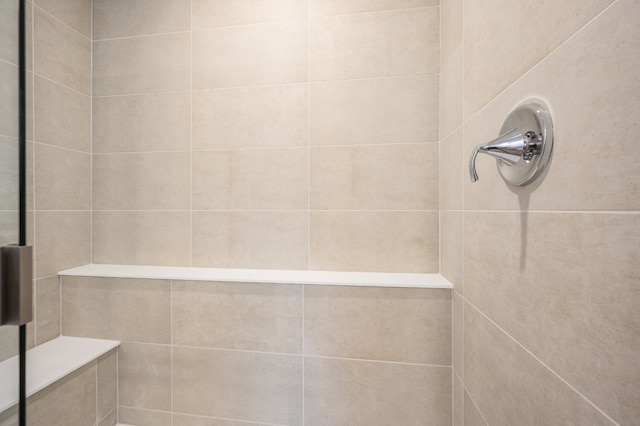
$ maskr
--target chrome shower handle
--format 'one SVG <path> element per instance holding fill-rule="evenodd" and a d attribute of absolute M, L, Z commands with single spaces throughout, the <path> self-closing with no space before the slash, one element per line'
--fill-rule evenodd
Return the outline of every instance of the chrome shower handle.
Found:
<path fill-rule="evenodd" d="M 479 179 L 476 170 L 475 164 L 478 153 L 487 154 L 495 158 L 500 173 L 507 183 L 518 186 L 529 184 L 541 174 L 549 160 L 553 142 L 553 129 L 550 115 L 547 106 L 537 103 L 532 103 L 519 106 L 508 116 L 504 123 L 499 137 L 486 144 L 477 145 L 472 152 L 469 162 L 469 173 L 471 181 L 475 182 Z"/>
<path fill-rule="evenodd" d="M 486 144 L 481 144 L 475 147 L 470 159 L 469 166 L 470 177 L 472 182 L 476 182 L 478 178 L 475 166 L 475 161 L 478 153 L 484 153 L 492 156 L 506 163 L 511 166 L 522 160 L 526 161 L 531 159 L 534 154 L 537 153 L 537 135 L 532 131 L 528 131 L 524 133 L 518 129 L 511 129 L 496 139 Z"/>

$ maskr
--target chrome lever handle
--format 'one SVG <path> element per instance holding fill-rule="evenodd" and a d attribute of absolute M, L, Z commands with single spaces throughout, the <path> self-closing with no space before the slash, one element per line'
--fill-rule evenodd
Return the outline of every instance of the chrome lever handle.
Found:
<path fill-rule="evenodd" d="M 469 171 L 471 182 L 475 182 L 479 180 L 476 170 L 475 163 L 477 155 L 482 147 L 482 145 L 477 145 L 474 149 L 470 158 L 469 165 Z"/>

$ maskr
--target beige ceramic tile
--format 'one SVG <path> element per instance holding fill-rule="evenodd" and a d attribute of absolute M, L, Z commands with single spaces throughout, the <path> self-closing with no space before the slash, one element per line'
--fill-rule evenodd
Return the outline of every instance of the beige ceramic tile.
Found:
<path fill-rule="evenodd" d="M 182 152 L 168 153 L 107 154 L 93 155 L 93 209 L 98 210 L 186 210 L 190 209 L 191 157 L 190 152 Z"/>
<path fill-rule="evenodd" d="M 464 308 L 464 300 L 457 291 L 453 291 L 452 308 L 452 358 L 454 371 L 459 378 L 464 379 L 464 324 L 463 310 Z"/>
<path fill-rule="evenodd" d="M 224 351 L 177 347 L 173 348 L 173 408 L 175 412 L 257 422 L 281 424 L 300 424 L 302 420 L 302 357 L 298 356 L 248 352 Z"/>
<path fill-rule="evenodd" d="M 125 425 L 148 426 L 172 426 L 172 418 L 170 412 L 154 411 L 120 406 L 118 410 L 120 424 Z"/>
<path fill-rule="evenodd" d="M 94 98 L 93 103 L 92 123 L 93 137 L 93 153 L 190 150 L 191 97 L 188 92 Z"/>
<path fill-rule="evenodd" d="M 311 0 L 309 3 L 309 16 L 316 16 L 339 15 L 355 13 L 381 11 L 399 9 L 408 9 L 438 5 L 438 0 L 346 0 Z"/>
<path fill-rule="evenodd" d="M 97 359 L 97 387 L 98 399 L 97 401 L 98 419 L 102 419 L 117 409 L 117 382 L 118 354 L 117 349 L 114 349 L 107 353 Z"/>
<path fill-rule="evenodd" d="M 464 426 L 464 397 L 465 391 L 463 385 L 458 376 L 454 374 L 453 385 L 453 426 Z"/>
<path fill-rule="evenodd" d="M 385 272 L 439 272 L 438 239 L 438 212 L 311 212 L 310 227 L 310 270 L 370 271 Z"/>
<path fill-rule="evenodd" d="M 19 210 L 19 205 L 19 139 L 12 137 L 0 136 L 0 211 L 4 211 Z"/>
<path fill-rule="evenodd" d="M 27 70 L 26 72 L 25 103 L 25 107 L 27 112 L 26 121 L 26 139 L 28 142 L 34 140 L 34 110 L 35 106 L 34 87 L 34 75 L 31 71 Z M 3 103 L 7 103 L 7 99 Z"/>
<path fill-rule="evenodd" d="M 109 413 L 101 419 L 99 420 L 98 425 L 99 426 L 117 426 L 118 422 L 118 413 L 117 409 L 115 409 Z"/>
<path fill-rule="evenodd" d="M 468 179 L 466 163 L 466 158 L 463 159 L 463 133 L 461 127 L 448 137 L 441 141 L 440 146 L 440 206 L 442 210 L 461 210 L 463 206 L 463 180 Z"/>
<path fill-rule="evenodd" d="M 465 389 L 464 396 L 464 426 L 488 426 L 482 416 L 477 407 Z"/>
<path fill-rule="evenodd" d="M 468 213 L 465 218 L 465 296 L 552 369 L 622 425 L 640 417 L 640 390 L 633 385 L 640 381 L 640 368 L 635 367 L 640 344 L 640 337 L 629 324 L 640 319 L 637 309 L 640 299 L 637 287 L 640 268 L 635 260 L 640 257 L 640 214 L 634 214 Z"/>
<path fill-rule="evenodd" d="M 30 426 L 71 425 L 94 425 L 96 420 L 96 371 L 95 362 L 91 362 L 30 397 L 27 402 L 27 416 Z"/>
<path fill-rule="evenodd" d="M 357 14 L 318 18 L 311 18 L 309 26 L 309 57 L 310 77 L 311 81 L 400 76 L 439 73 L 439 9 L 433 7 L 406 10 L 397 10 L 373 13 Z"/>
<path fill-rule="evenodd" d="M 90 40 L 36 7 L 34 18 L 35 31 L 34 46 L 34 71 L 39 75 L 89 95 L 91 94 L 91 44 Z"/>
<path fill-rule="evenodd" d="M 173 414 L 173 426 L 271 426 L 264 423 L 259 423 L 253 422 L 249 423 L 242 421 L 235 421 L 227 419 L 220 419 L 198 416 L 192 416 L 177 414 L 179 415 Z"/>
<path fill-rule="evenodd" d="M 465 303 L 465 366 L 465 386 L 487 420 L 488 424 L 499 426 L 504 425 L 574 425 L 589 426 L 593 425 L 614 426 L 603 415 L 513 340 L 490 322 L 474 308 Z"/>
<path fill-rule="evenodd" d="M 307 0 L 236 0 L 232 2 L 221 0 L 194 0 L 192 4 L 193 29 L 211 28 L 285 20 L 303 19 L 307 17 Z"/>
<path fill-rule="evenodd" d="M 0 105 L 0 136 L 18 137 L 19 115 L 19 95 L 18 91 L 19 79 L 18 67 L 4 61 L 0 61 L 0 95 L 4 101 Z"/>
<path fill-rule="evenodd" d="M 336 426 L 360 424 L 374 425 L 450 425 L 452 421 L 451 404 L 452 381 L 450 368 L 403 364 L 317 358 L 305 358 L 305 424 L 310 426 L 331 424 Z"/>
<path fill-rule="evenodd" d="M 93 263 L 122 264 L 134 264 L 168 266 L 189 266 L 190 260 L 190 212 L 99 212 L 95 211 L 93 215 Z"/>
<path fill-rule="evenodd" d="M 101 96 L 187 90 L 191 87 L 190 66 L 190 35 L 186 33 L 98 41 L 93 43 L 93 96 Z"/>
<path fill-rule="evenodd" d="M 33 60 L 34 44 L 33 40 L 34 19 L 34 10 L 33 6 L 31 2 L 27 1 L 25 4 L 25 54 L 26 57 L 25 60 L 26 69 L 28 73 L 33 71 Z"/>
<path fill-rule="evenodd" d="M 308 145 L 308 89 L 306 84 L 288 84 L 282 85 L 223 89 L 199 91 L 193 91 L 193 149 L 293 146 Z"/>
<path fill-rule="evenodd" d="M 35 76 L 34 93 L 35 107 L 33 111 L 34 119 L 34 136 L 35 141 L 86 152 L 91 152 L 91 97 L 51 81 Z"/>
<path fill-rule="evenodd" d="M 348 147 L 326 147 L 312 148 L 310 166 L 310 202 L 312 210 L 365 210 L 369 209 L 392 210 L 438 210 L 438 144 L 393 144 L 387 145 Z"/>
<path fill-rule="evenodd" d="M 307 20 L 240 26 L 193 32 L 193 88 L 198 89 L 210 89 L 214 88 L 302 82 L 307 79 Z"/>
<path fill-rule="evenodd" d="M 11 244 L 16 244 L 19 240 L 19 223 L 20 219 L 18 209 L 13 211 L 0 211 L 0 244 L 4 245 Z"/>
<path fill-rule="evenodd" d="M 91 158 L 90 154 L 38 143 L 35 145 L 35 207 L 39 210 L 89 210 L 91 206 Z"/>
<path fill-rule="evenodd" d="M 441 18 L 441 54 L 440 56 L 441 66 L 445 66 L 456 48 L 461 45 L 463 34 L 463 0 L 440 0 Z"/>
<path fill-rule="evenodd" d="M 55 276 L 46 278 L 35 280 L 35 309 L 36 343 L 41 344 L 60 336 L 60 285 L 58 276 Z"/>
<path fill-rule="evenodd" d="M 20 2 L 12 2 L 6 1 L 1 3 L 0 4 L 0 39 L 4 42 L 0 44 L 0 60 L 6 61 L 17 66 L 18 62 L 18 26 L 19 20 L 18 15 Z"/>
<path fill-rule="evenodd" d="M 308 150 L 304 148 L 282 148 L 280 149 L 234 150 L 223 150 L 196 152 L 193 156 L 193 209 L 198 210 L 302 210 L 308 207 Z"/>
<path fill-rule="evenodd" d="M 293 285 L 280 285 L 240 283 L 229 283 L 174 281 L 172 292 L 172 327 L 173 344 L 185 346 L 287 353 L 302 353 L 302 287 Z"/>
<path fill-rule="evenodd" d="M 171 410 L 171 346 L 153 345 L 123 342 L 118 349 L 118 393 L 119 405 L 127 407 L 167 411 Z M 121 417 L 120 422 L 125 421 Z"/>
<path fill-rule="evenodd" d="M 633 17 L 640 17 L 640 3 L 632 1 L 619 1 L 549 56 L 502 95 L 470 120 L 465 128 L 465 152 L 470 153 L 474 145 L 496 137 L 504 119 L 515 106 L 532 94 L 544 98 L 551 107 L 554 122 L 555 144 L 548 173 L 541 183 L 521 188 L 508 188 L 495 170 L 494 161 L 486 155 L 478 159 L 479 183 L 467 183 L 465 189 L 465 207 L 472 209 L 521 209 L 523 204 L 533 210 L 640 210 L 639 175 L 629 171 L 636 170 L 640 160 L 640 151 L 636 150 L 634 142 L 636 127 L 635 115 L 628 112 L 640 110 L 640 79 L 637 70 L 640 60 L 636 53 L 640 50 L 640 28 Z"/>
<path fill-rule="evenodd" d="M 441 211 L 440 214 L 440 252 L 441 274 L 453 284 L 455 290 L 463 295 L 463 236 L 464 228 L 463 221 L 464 219 L 463 212 L 455 211 Z"/>
<path fill-rule="evenodd" d="M 310 85 L 310 136 L 312 145 L 343 145 L 354 144 L 435 142 L 439 139 L 438 120 L 438 76 L 414 76 L 410 77 L 345 81 L 316 82 Z"/>
<path fill-rule="evenodd" d="M 462 48 L 458 47 L 454 52 L 450 60 L 443 68 L 440 77 L 440 86 L 441 90 L 440 97 L 440 132 L 441 138 L 450 136 L 453 131 L 462 125 L 463 109 L 463 93 L 462 70 L 463 65 L 462 58 Z"/>
<path fill-rule="evenodd" d="M 35 248 L 35 278 L 46 277 L 56 275 L 59 271 L 73 267 L 91 263 L 91 213 L 83 211 L 38 211 L 35 215 L 35 233 L 37 237 L 37 244 Z"/>
<path fill-rule="evenodd" d="M 392 361 L 451 366 L 451 290 L 315 286 L 309 286 L 305 291 L 304 317 L 305 329 L 305 354 L 310 355 Z"/>
<path fill-rule="evenodd" d="M 92 3 L 85 0 L 34 0 L 34 4 L 62 21 L 88 38 L 91 39 L 91 30 L 92 20 L 91 13 Z"/>
<path fill-rule="evenodd" d="M 193 266 L 204 267 L 287 269 L 307 269 L 308 224 L 306 212 L 193 212 Z"/>
<path fill-rule="evenodd" d="M 134 36 L 185 31 L 190 30 L 190 19 L 191 7 L 190 0 L 93 0 L 93 40 L 99 40 L 109 38 L 129 37 Z"/>
<path fill-rule="evenodd" d="M 171 289 L 169 281 L 158 280 L 82 277 L 64 277 L 62 296 L 62 327 L 64 335 L 73 336 L 132 341 L 150 343 L 171 343 Z"/>
<path fill-rule="evenodd" d="M 464 86 L 465 100 L 464 107 L 465 117 L 469 117 L 528 70 L 609 4 L 613 0 L 574 0 L 558 3 L 554 2 L 542 3 L 530 0 L 519 2 L 512 2 L 508 0 L 497 0 L 490 3 L 480 0 L 464 1 Z M 533 39 L 528 31 L 515 31 L 514 29 L 544 20 L 546 29 Z M 598 68 L 608 67 L 609 62 L 604 62 Z M 610 32 L 604 39 L 612 39 Z"/>
<path fill-rule="evenodd" d="M 10 358 L 19 354 L 19 340 L 18 327 L 0 327 L 0 362 L 4 361 Z"/>

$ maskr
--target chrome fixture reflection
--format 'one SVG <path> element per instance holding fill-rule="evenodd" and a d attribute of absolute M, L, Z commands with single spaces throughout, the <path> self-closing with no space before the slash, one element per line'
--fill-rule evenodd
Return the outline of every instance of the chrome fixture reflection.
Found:
<path fill-rule="evenodd" d="M 495 157 L 498 169 L 504 180 L 509 184 L 516 186 L 521 186 L 529 184 L 542 174 L 550 158 L 553 144 L 553 128 L 550 114 L 546 105 L 538 102 L 525 104 L 518 107 L 507 117 L 501 129 L 499 137 L 489 143 L 476 146 L 472 153 L 469 164 L 469 170 L 471 181 L 475 183 L 478 179 L 475 164 L 477 153 L 483 153 Z"/>

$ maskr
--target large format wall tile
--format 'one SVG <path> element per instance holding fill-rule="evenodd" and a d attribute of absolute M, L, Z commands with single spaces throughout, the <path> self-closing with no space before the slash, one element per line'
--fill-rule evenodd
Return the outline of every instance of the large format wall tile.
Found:
<path fill-rule="evenodd" d="M 0 3 L 0 39 L 4 41 L 0 45 L 0 60 L 3 60 L 15 65 L 18 65 L 18 49 L 14 48 L 18 45 L 18 28 L 19 20 L 17 20 L 20 2 L 10 2 L 9 1 Z M 30 5 L 27 9 L 31 9 Z"/>
<path fill-rule="evenodd" d="M 60 302 L 60 284 L 58 276 L 49 277 L 35 280 L 35 295 L 34 297 L 36 314 L 34 319 L 36 332 L 35 338 L 38 345 L 60 336 L 61 327 L 60 320 L 61 316 L 60 313 L 61 309 Z"/>
<path fill-rule="evenodd" d="M 310 426 L 321 425 L 344 426 L 357 424 L 368 425 L 396 425 L 447 426 L 451 425 L 451 369 L 444 367 L 433 367 L 416 365 L 306 357 L 305 362 L 305 424 Z"/>
<path fill-rule="evenodd" d="M 468 178 L 466 174 L 468 169 L 462 166 L 463 158 L 463 133 L 461 128 L 455 130 L 452 134 L 442 140 L 440 144 L 440 172 L 439 176 L 440 180 L 440 208 L 443 210 L 462 210 L 463 206 L 463 180 Z"/>
<path fill-rule="evenodd" d="M 573 0 L 560 3 L 554 2 L 543 3 L 531 0 L 516 2 L 505 0 L 496 0 L 489 3 L 482 0 L 464 1 L 464 71 L 465 117 L 469 117 L 523 74 L 614 0 Z M 546 30 L 534 37 L 527 31 L 513 31 L 526 26 L 533 22 L 544 22 Z M 611 62 L 603 62 L 601 66 L 607 66 Z M 609 35 L 602 40 L 612 40 Z M 631 24 L 634 20 L 623 20 Z M 605 80 L 617 81 L 609 77 Z M 509 19 L 505 23 L 505 15 Z"/>
<path fill-rule="evenodd" d="M 35 30 L 34 49 L 34 70 L 37 74 L 79 91 L 87 95 L 91 94 L 91 41 L 36 7 L 34 19 Z"/>
<path fill-rule="evenodd" d="M 310 19 L 309 56 L 310 77 L 311 81 L 415 75 L 439 73 L 439 60 L 433 60 L 439 57 L 439 8 L 421 8 L 406 10 L 396 10 L 374 13 L 354 14 Z"/>
<path fill-rule="evenodd" d="M 56 147 L 43 144 L 35 143 L 35 208 L 39 210 L 91 210 L 91 181 L 86 177 L 91 176 L 91 154 Z"/>
<path fill-rule="evenodd" d="M 62 295 L 62 327 L 63 335 L 153 343 L 171 343 L 171 289 L 169 281 L 159 280 L 76 277 L 64 277 Z"/>
<path fill-rule="evenodd" d="M 300 424 L 302 420 L 302 357 L 298 356 L 174 347 L 173 352 L 173 409 L 177 412 L 182 413 L 277 424 Z"/>
<path fill-rule="evenodd" d="M 11 137 L 17 138 L 19 130 L 19 111 L 18 104 L 19 100 L 17 87 L 19 83 L 19 71 L 17 66 L 0 60 L 0 95 L 4 101 L 0 105 L 0 136 Z"/>
<path fill-rule="evenodd" d="M 34 0 L 34 4 L 62 21 L 85 36 L 89 39 L 91 38 L 91 11 L 92 3 L 82 0 L 67 0 L 63 1 L 57 0 Z"/>
<path fill-rule="evenodd" d="M 308 150 L 304 148 L 282 148 L 276 149 L 227 150 L 204 151 L 195 154 L 193 160 L 193 210 L 302 210 L 308 207 Z"/>
<path fill-rule="evenodd" d="M 190 33 L 177 33 L 175 34 L 97 41 L 93 43 L 93 96 L 101 96 L 187 90 L 191 88 L 190 57 Z"/>
<path fill-rule="evenodd" d="M 255 212 L 193 212 L 193 266 L 203 267 L 289 269 L 307 269 L 308 223 L 306 212 L 280 212 L 259 211 Z"/>
<path fill-rule="evenodd" d="M 93 39 L 96 40 L 163 33 L 169 33 L 190 30 L 191 8 L 190 0 L 93 0 Z"/>
<path fill-rule="evenodd" d="M 440 132 L 441 138 L 448 136 L 463 123 L 463 86 L 462 77 L 463 51 L 461 46 L 458 46 L 452 54 L 450 61 L 442 67 L 440 78 L 441 97 L 440 98 Z"/>
<path fill-rule="evenodd" d="M 518 344 L 488 320 L 472 306 L 465 304 L 464 313 L 465 341 L 465 385 L 489 424 L 497 426 L 528 425 L 547 425 L 614 426 L 611 422 L 587 401 L 527 352 Z"/>
<path fill-rule="evenodd" d="M 468 299 L 585 396 L 622 424 L 629 424 L 640 416 L 640 391 L 634 384 L 640 383 L 640 370 L 636 362 L 640 347 L 640 336 L 630 323 L 637 323 L 640 319 L 637 307 L 640 303 L 640 295 L 637 289 L 640 268 L 635 260 L 640 257 L 640 215 L 528 213 L 523 222 L 523 213 L 467 213 L 465 220 L 465 295 Z M 514 251 L 512 241 L 522 241 L 522 246 Z M 504 265 L 515 266 L 505 270 Z"/>
<path fill-rule="evenodd" d="M 190 150 L 191 95 L 186 92 L 106 97 L 93 98 L 92 121 L 93 138 L 92 145 L 93 153 L 163 151 L 171 151 Z"/>
<path fill-rule="evenodd" d="M 373 1 L 369 0 L 310 0 L 309 5 L 309 16 L 316 16 L 339 15 L 353 13 L 381 11 L 399 9 L 408 9 L 432 6 L 438 6 L 439 0 L 377 0 Z"/>
<path fill-rule="evenodd" d="M 96 362 L 91 362 L 30 397 L 27 402 L 27 416 L 30 426 L 67 425 L 94 425 L 96 421 Z"/>
<path fill-rule="evenodd" d="M 462 40 L 463 34 L 463 0 L 440 0 L 441 16 L 441 48 L 440 61 L 441 67 L 446 66 L 453 52 Z M 462 67 L 460 67 L 459 72 L 462 72 Z"/>
<path fill-rule="evenodd" d="M 175 281 L 173 285 L 172 324 L 173 344 L 185 346 L 287 353 L 302 353 L 302 286 L 290 285 Z"/>
<path fill-rule="evenodd" d="M 166 411 L 171 411 L 172 361 L 171 347 L 163 345 L 154 345 L 123 342 L 120 346 L 118 352 L 118 397 L 120 406 Z"/>
<path fill-rule="evenodd" d="M 388 145 L 345 147 L 321 147 L 311 149 L 310 170 L 310 207 L 314 210 L 366 210 L 370 209 L 391 210 L 438 210 L 438 144 L 394 144 Z"/>
<path fill-rule="evenodd" d="M 396 361 L 447 366 L 451 365 L 451 290 L 349 287 L 310 286 L 305 289 L 305 341 L 305 355 Z"/>
<path fill-rule="evenodd" d="M 193 91 L 193 147 L 196 151 L 201 149 L 290 146 L 308 145 L 308 87 L 306 83 L 294 84 Z"/>
<path fill-rule="evenodd" d="M 619 1 L 546 58 L 468 122 L 465 128 L 465 152 L 470 153 L 474 145 L 496 137 L 504 119 L 515 106 L 533 93 L 544 98 L 552 108 L 555 142 L 548 173 L 542 182 L 526 187 L 508 188 L 495 169 L 495 161 L 487 156 L 479 156 L 477 164 L 480 180 L 473 184 L 465 180 L 465 207 L 472 209 L 504 210 L 510 209 L 551 210 L 640 210 L 640 204 L 640 174 L 631 172 L 640 164 L 640 151 L 635 148 L 636 118 L 630 111 L 640 110 L 640 76 L 637 72 L 640 61 L 640 28 L 632 17 L 640 17 L 640 3 L 633 1 Z"/>
<path fill-rule="evenodd" d="M 342 145 L 384 143 L 403 143 L 434 142 L 438 140 L 438 75 L 343 81 L 314 82 L 310 84 L 310 144 L 315 145 Z"/>
<path fill-rule="evenodd" d="M 117 409 L 117 389 L 118 349 L 116 348 L 103 355 L 97 359 L 97 377 L 96 375 L 98 396 L 97 403 L 98 419 L 103 419 L 112 412 Z"/>
<path fill-rule="evenodd" d="M 37 237 L 37 244 L 35 248 L 35 278 L 40 278 L 55 275 L 62 270 L 91 263 L 91 213 L 87 211 L 36 211 L 35 216 L 35 233 Z"/>
<path fill-rule="evenodd" d="M 134 264 L 168 266 L 189 266 L 191 249 L 190 244 L 190 212 L 160 211 L 101 211 L 93 211 L 93 263 L 120 264 Z"/>
<path fill-rule="evenodd" d="M 193 89 L 211 89 L 216 88 L 302 82 L 307 80 L 307 22 L 303 20 L 241 26 L 199 31 L 193 33 Z"/>
<path fill-rule="evenodd" d="M 171 412 L 167 412 L 150 410 L 127 407 L 120 406 L 118 409 L 118 416 L 120 424 L 142 426 L 172 426 L 172 417 Z"/>
<path fill-rule="evenodd" d="M 236 0 L 232 1 L 220 0 L 194 0 L 192 6 L 193 29 L 212 28 L 277 21 L 303 19 L 307 17 L 307 0 Z"/>
<path fill-rule="evenodd" d="M 36 76 L 34 82 L 33 136 L 35 141 L 85 152 L 91 152 L 91 122 L 92 118 L 91 103 L 91 97 L 69 88 Z"/>
<path fill-rule="evenodd" d="M 2 136 L 0 136 L 0 211 L 10 211 L 19 209 L 19 172 L 18 168 L 19 150 L 19 143 L 18 138 Z M 0 234 L 7 232 L 12 233 L 11 228 L 1 227 Z"/>
<path fill-rule="evenodd" d="M 439 270 L 438 241 L 438 212 L 397 211 L 390 212 L 378 211 L 337 211 L 316 212 L 312 211 L 310 222 L 310 270 L 370 271 L 385 272 L 435 272 Z"/>
<path fill-rule="evenodd" d="M 93 159 L 93 209 L 98 210 L 189 210 L 191 199 L 190 193 L 191 173 L 191 156 L 189 152 L 143 153 L 94 154 Z"/>

